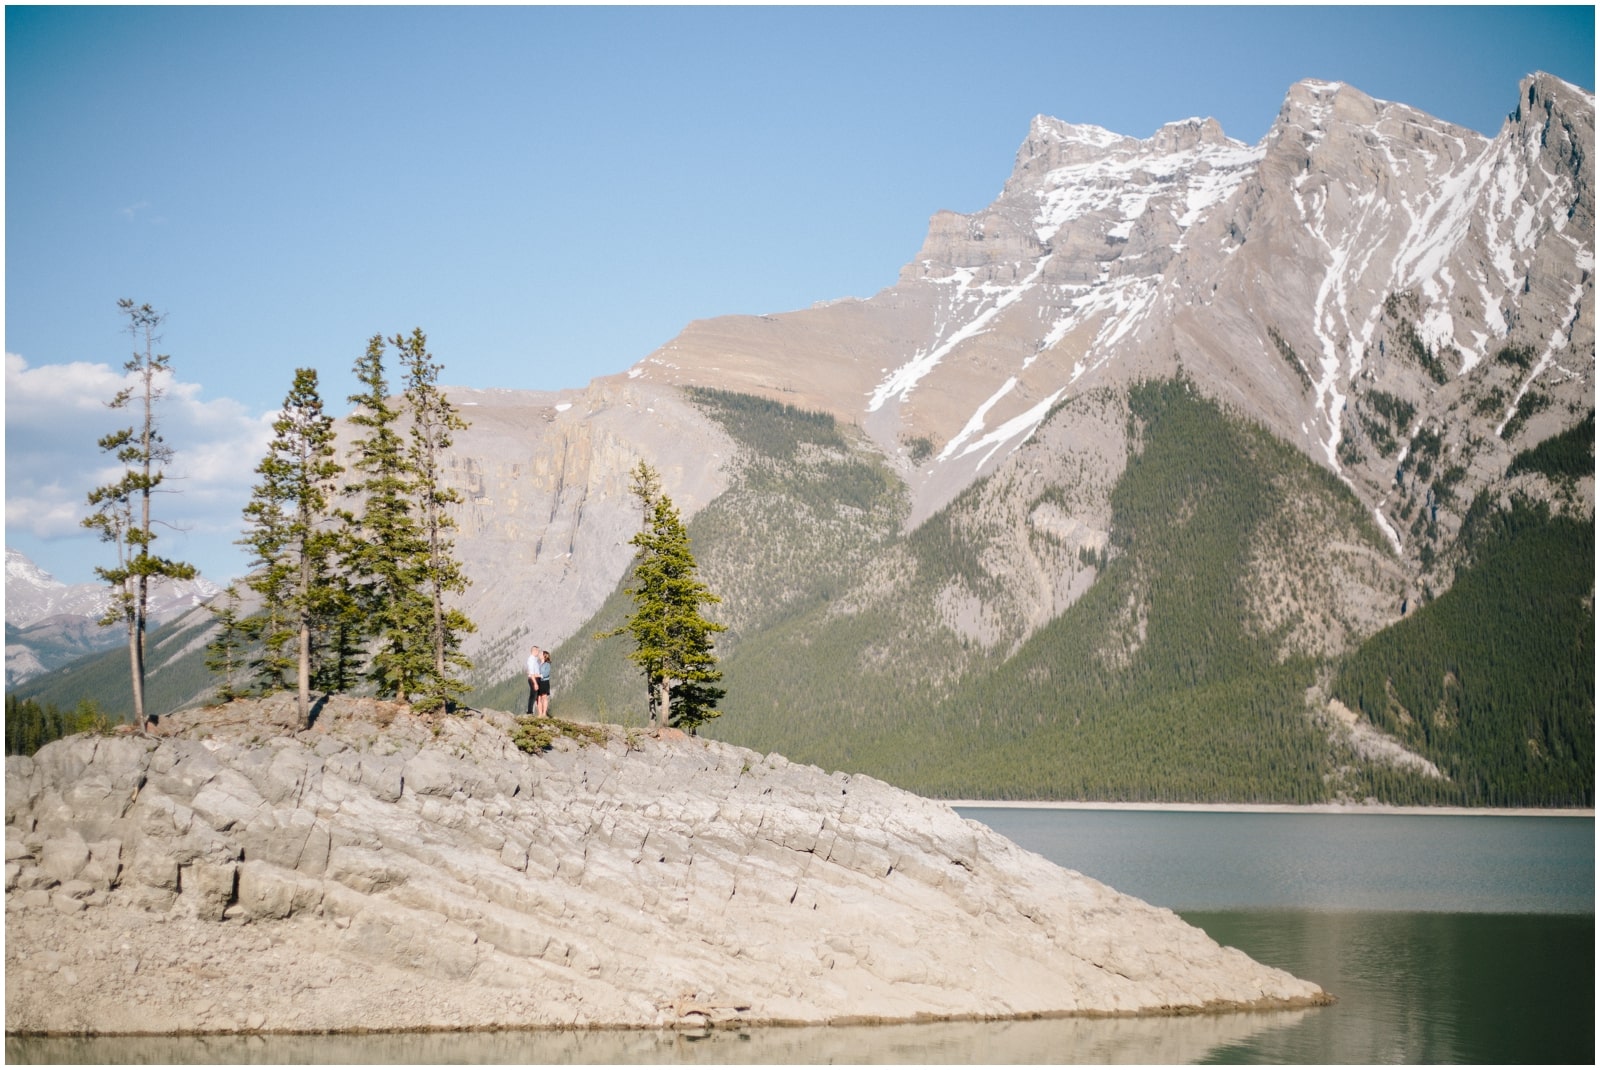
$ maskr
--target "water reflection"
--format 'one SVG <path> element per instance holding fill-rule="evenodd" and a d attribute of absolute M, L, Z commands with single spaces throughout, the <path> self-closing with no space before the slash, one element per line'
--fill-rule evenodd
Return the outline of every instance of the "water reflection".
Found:
<path fill-rule="evenodd" d="M 1244 912 L 1184 912 L 1184 917 L 1218 940 L 1312 980 L 1340 999 L 1336 1005 L 1308 1015 L 1294 1028 L 1256 1036 L 1210 1053 L 1206 1061 L 1237 1063 L 1450 1063 L 1593 1064 L 1595 1047 L 1594 915 L 1493 915 L 1366 912 L 1248 911 Z"/>
<path fill-rule="evenodd" d="M 309 1036 L 62 1038 L 6 1038 L 6 1063 L 146 1064 L 163 1063 L 259 1063 L 446 1064 L 450 1063 L 623 1064 L 854 1064 L 1009 1063 L 1168 1064 L 1197 1062 L 1297 1024 L 1319 1010 L 1135 1019 L 1062 1019 L 984 1023 L 956 1022 L 877 1026 L 771 1028 L 694 1033 L 655 1031 L 550 1031 Z"/>

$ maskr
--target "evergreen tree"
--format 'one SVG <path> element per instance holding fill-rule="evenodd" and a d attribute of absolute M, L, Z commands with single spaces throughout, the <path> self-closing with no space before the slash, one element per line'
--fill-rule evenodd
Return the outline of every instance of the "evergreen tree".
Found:
<path fill-rule="evenodd" d="M 364 659 L 363 644 L 365 637 L 364 619 L 355 586 L 347 568 L 335 569 L 325 590 L 324 608 L 314 625 L 313 646 L 318 655 L 312 666 L 312 687 L 327 693 L 344 693 L 356 688 Z M 351 546 L 346 529 L 342 525 L 335 537 L 338 544 L 336 555 L 341 562 L 348 561 Z M 348 520 L 348 514 L 337 512 L 341 525 Z"/>
<path fill-rule="evenodd" d="M 69 735 L 91 731 L 103 734 L 110 731 L 112 723 L 92 699 L 83 698 L 72 713 L 64 712 L 52 704 L 43 704 L 34 699 L 18 699 L 15 695 L 7 694 L 5 704 L 5 754 L 10 755 L 32 755 L 46 744 Z"/>
<path fill-rule="evenodd" d="M 237 586 L 230 584 L 220 601 L 214 601 L 207 606 L 219 626 L 217 634 L 207 645 L 205 666 L 209 670 L 222 678 L 217 694 L 218 702 L 229 702 L 240 694 L 235 685 L 236 675 L 240 666 L 244 633 L 244 623 L 239 614 L 240 598 Z"/>
<path fill-rule="evenodd" d="M 164 394 L 163 384 L 170 373 L 170 356 L 153 352 L 159 328 L 166 317 L 147 304 L 137 306 L 128 298 L 117 302 L 128 323 L 125 329 L 139 346 L 123 367 L 135 382 L 119 391 L 108 404 L 118 410 L 137 402 L 143 412 L 140 423 L 100 438 L 99 446 L 126 466 L 120 479 L 92 490 L 87 498 L 94 511 L 82 524 L 101 533 L 102 540 L 116 545 L 117 563 L 113 568 L 96 567 L 95 572 L 112 587 L 114 598 L 102 624 L 124 623 L 127 627 L 134 712 L 140 730 L 146 726 L 144 644 L 147 627 L 150 584 L 158 578 L 191 579 L 197 574 L 193 565 L 164 558 L 150 552 L 155 535 L 151 506 L 151 494 L 164 480 L 163 466 L 173 457 L 159 431 L 154 406 Z"/>
<path fill-rule="evenodd" d="M 345 492 L 360 499 L 360 516 L 346 514 L 352 601 L 371 646 L 369 674 L 380 696 L 406 701 L 416 692 L 430 666 L 426 643 L 430 634 L 431 608 L 424 593 L 421 565 L 427 548 L 411 505 L 417 488 L 403 439 L 395 428 L 401 414 L 390 402 L 383 362 L 385 346 L 383 335 L 375 335 L 353 369 L 364 389 L 347 400 L 356 406 L 348 421 L 365 433 L 353 444 L 351 467 L 360 477 Z"/>
<path fill-rule="evenodd" d="M 397 335 L 391 341 L 398 351 L 406 384 L 404 396 L 411 426 L 407 461 L 413 477 L 420 535 L 426 551 L 418 566 L 429 610 L 428 644 L 431 661 L 416 695 L 416 704 L 423 709 L 447 707 L 469 689 L 454 672 L 470 669 L 472 663 L 459 652 L 461 636 L 476 629 L 460 610 L 444 606 L 446 593 L 462 593 L 470 582 L 453 554 L 453 542 L 447 534 L 455 525 L 446 508 L 460 501 L 459 492 L 443 484 L 442 463 L 456 432 L 468 426 L 438 387 L 439 365 L 433 362 L 423 330 L 416 328 L 409 337 Z"/>
<path fill-rule="evenodd" d="M 254 570 L 246 581 L 248 587 L 262 597 L 259 608 L 239 623 L 240 632 L 254 647 L 255 652 L 249 664 L 256 694 L 267 694 L 286 689 L 295 669 L 290 652 L 294 634 L 289 611 L 291 566 L 287 560 L 290 521 L 281 499 L 265 492 L 258 486 L 243 511 L 245 534 L 237 543 L 251 549 Z"/>
<path fill-rule="evenodd" d="M 314 633 L 335 599 L 337 590 L 332 578 L 338 533 L 330 527 L 332 495 L 342 468 L 334 458 L 333 419 L 323 411 L 315 369 L 299 368 L 274 428 L 274 437 L 256 472 L 262 477 L 245 509 L 247 532 L 243 542 L 253 551 L 256 570 L 247 583 L 264 598 L 265 619 L 273 623 L 263 633 L 263 662 L 269 682 L 280 683 L 291 661 L 286 647 L 295 643 L 294 667 L 301 723 L 309 724 Z"/>
<path fill-rule="evenodd" d="M 664 724 L 692 730 L 721 713 L 714 707 L 726 692 L 716 684 L 721 678 L 711 637 L 726 627 L 702 616 L 701 607 L 721 602 L 698 578 L 687 532 L 675 506 L 661 491 L 658 474 L 642 460 L 634 470 L 632 490 L 644 510 L 644 528 L 630 540 L 638 549 L 634 572 L 635 586 L 626 592 L 634 599 L 635 611 L 624 625 L 599 637 L 631 633 L 636 645 L 629 658 L 638 666 L 646 682 L 651 724 L 658 727 Z"/>

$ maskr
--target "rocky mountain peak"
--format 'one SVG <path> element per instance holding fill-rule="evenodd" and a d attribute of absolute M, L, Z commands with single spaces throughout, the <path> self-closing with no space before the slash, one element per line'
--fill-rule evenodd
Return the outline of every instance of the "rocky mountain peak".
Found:
<path fill-rule="evenodd" d="M 1335 81 L 1307 79 L 1290 86 L 1270 133 L 1254 146 L 1229 139 L 1214 119 L 1181 119 L 1142 139 L 1042 115 L 1033 118 L 1000 196 L 978 213 L 939 212 L 896 286 L 871 300 L 735 326 L 731 318 L 693 326 L 638 371 L 677 383 L 737 381 L 785 400 L 837 383 L 820 407 L 863 426 L 892 455 L 907 442 L 932 442 L 916 466 L 914 523 L 978 476 L 997 469 L 1062 398 L 1182 362 L 1202 385 L 1229 397 L 1337 472 L 1366 468 L 1355 483 L 1380 516 L 1397 463 L 1363 439 L 1379 417 L 1347 411 L 1356 392 L 1374 388 L 1422 412 L 1447 411 L 1467 384 L 1432 399 L 1425 392 L 1468 372 L 1509 344 L 1530 345 L 1549 359 L 1517 383 L 1473 387 L 1473 411 L 1505 407 L 1476 440 L 1492 442 L 1529 386 L 1575 341 L 1562 383 L 1592 370 L 1592 96 L 1547 75 L 1523 82 L 1513 123 L 1495 139 Z M 1466 469 L 1487 474 L 1508 463 L 1508 456 Z M 1409 438 L 1423 427 L 1418 422 L 1389 432 Z M 802 355 L 812 374 L 795 375 Z"/>
<path fill-rule="evenodd" d="M 1018 150 L 1014 165 L 1013 182 L 1020 175 L 1044 175 L 1061 165 L 1099 157 L 1111 146 L 1133 139 L 1092 124 L 1075 124 L 1041 114 L 1034 117 L 1027 135 Z"/>
<path fill-rule="evenodd" d="M 1518 107 L 1508 115 L 1502 137 L 1508 137 L 1524 147 L 1529 159 L 1543 158 L 1548 171 L 1582 180 L 1586 161 L 1593 146 L 1594 95 L 1559 78 L 1542 72 L 1534 72 L 1521 81 Z"/>
<path fill-rule="evenodd" d="M 38 566 L 25 555 L 19 551 L 7 548 L 5 552 L 5 573 L 8 593 L 15 592 L 17 584 L 32 588 L 42 588 L 58 584 L 53 575 Z"/>
<path fill-rule="evenodd" d="M 1164 124 L 1148 142 L 1158 152 L 1168 153 L 1194 150 L 1202 145 L 1240 145 L 1226 136 L 1219 122 L 1213 118 L 1192 117 L 1180 121 Z"/>
<path fill-rule="evenodd" d="M 1198 218 L 1202 211 L 1226 196 L 1259 159 L 1259 151 L 1227 137 L 1214 119 L 1192 118 L 1165 125 L 1149 138 L 1113 137 L 1072 142 L 1072 151 L 1047 153 L 1024 162 L 1011 177 L 995 209 L 1003 209 L 1009 201 L 1016 209 L 1026 208 L 1029 223 L 1039 243 L 1051 243 L 1067 224 L 1089 225 L 1094 240 L 1115 244 L 1132 239 L 1136 223 L 1153 212 L 1173 225 L 1158 227 L 1166 243 Z M 1037 165 L 1040 159 L 1050 161 L 1046 169 Z M 1026 142 L 1019 159 L 1029 151 Z"/>
<path fill-rule="evenodd" d="M 1558 110 L 1580 114 L 1586 111 L 1592 113 L 1595 103 L 1595 94 L 1547 72 L 1537 71 L 1524 77 L 1519 85 L 1522 102 L 1509 118 L 1520 122 L 1525 105 L 1529 111 L 1542 111 L 1548 115 Z"/>

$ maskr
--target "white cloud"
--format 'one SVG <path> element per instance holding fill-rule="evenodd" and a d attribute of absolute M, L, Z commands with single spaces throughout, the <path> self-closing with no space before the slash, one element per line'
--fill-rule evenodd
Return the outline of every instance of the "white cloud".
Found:
<path fill-rule="evenodd" d="M 42 538 L 48 538 L 74 534 L 79 531 L 81 512 L 57 483 L 34 489 L 35 494 L 13 493 L 13 480 L 8 478 L 6 500 L 7 528 L 11 530 L 13 517 L 22 518 L 25 522 L 19 526 Z"/>
<path fill-rule="evenodd" d="M 134 425 L 140 416 L 138 409 L 111 410 L 105 403 L 129 381 L 120 368 L 84 362 L 30 367 L 22 356 L 5 354 L 5 497 L 7 544 L 18 534 L 46 542 L 66 542 L 83 561 L 79 569 L 64 568 L 59 557 L 51 561 L 51 571 L 87 573 L 104 551 L 79 522 L 87 514 L 86 495 L 94 487 L 115 479 L 122 468 L 98 448 L 97 440 L 113 430 Z M 187 534 L 165 533 L 161 551 L 193 561 L 204 571 L 235 567 L 240 515 L 271 433 L 272 414 L 255 415 L 233 398 L 203 399 L 203 387 L 167 376 L 156 413 L 161 432 L 174 454 L 166 472 L 158 507 L 158 518 Z"/>
<path fill-rule="evenodd" d="M 111 396 L 123 385 L 125 374 L 114 370 L 108 365 L 79 362 L 30 368 L 23 357 L 7 351 L 5 358 L 6 419 L 8 431 L 15 422 L 44 423 L 63 411 L 88 413 L 103 410 Z"/>
<path fill-rule="evenodd" d="M 142 220 L 152 224 L 160 225 L 167 223 L 167 218 L 162 215 L 150 215 L 153 205 L 147 200 L 142 200 L 117 210 L 130 224 Z"/>

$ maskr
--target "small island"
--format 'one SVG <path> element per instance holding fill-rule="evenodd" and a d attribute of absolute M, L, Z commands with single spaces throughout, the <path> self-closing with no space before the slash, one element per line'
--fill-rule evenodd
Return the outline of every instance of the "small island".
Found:
<path fill-rule="evenodd" d="M 1331 1003 L 1321 988 L 1222 947 L 1180 918 L 1028 852 L 949 807 L 862 776 L 834 773 L 675 731 L 526 721 L 501 712 L 420 713 L 403 704 L 342 695 L 323 699 L 306 729 L 291 694 L 166 715 L 146 735 L 129 731 L 72 736 L 6 762 L 6 1026 L 8 1034 L 149 1034 L 802 1024 L 1199 1013 Z"/>

